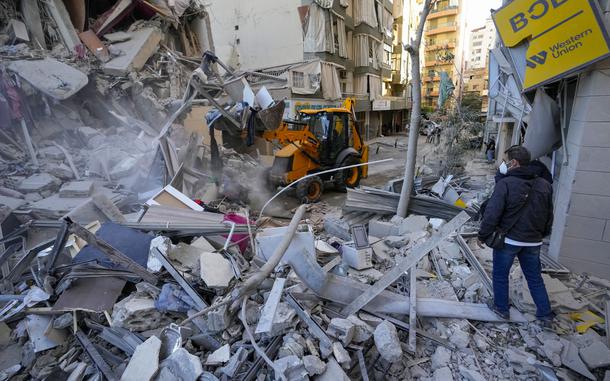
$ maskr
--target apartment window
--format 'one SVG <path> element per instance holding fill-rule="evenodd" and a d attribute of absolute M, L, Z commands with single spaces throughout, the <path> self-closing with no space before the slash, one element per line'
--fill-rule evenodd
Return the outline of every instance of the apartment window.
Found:
<path fill-rule="evenodd" d="M 482 46 L 482 41 L 477 41 L 473 43 L 474 48 L 475 47 L 480 46 Z"/>
<path fill-rule="evenodd" d="M 294 71 L 292 72 L 293 80 L 293 86 L 297 88 L 305 88 L 304 76 L 304 72 Z"/>

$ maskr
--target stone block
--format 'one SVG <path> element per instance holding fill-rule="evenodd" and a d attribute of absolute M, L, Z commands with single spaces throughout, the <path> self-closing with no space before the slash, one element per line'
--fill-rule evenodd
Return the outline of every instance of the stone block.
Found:
<path fill-rule="evenodd" d="M 147 296 L 141 296 L 133 294 L 115 304 L 112 315 L 112 322 L 113 326 L 120 327 L 140 332 L 158 328 L 171 322 L 170 318 L 156 310 L 155 305 L 155 301 L 151 298 Z"/>
<path fill-rule="evenodd" d="M 205 363 L 207 365 L 217 366 L 225 363 L 229 361 L 231 353 L 230 352 L 230 344 L 226 344 L 209 355 Z"/>
<path fill-rule="evenodd" d="M 227 306 L 221 306 L 209 312 L 208 313 L 206 322 L 210 333 L 218 333 L 226 330 L 229 326 L 231 318 L 227 312 Z"/>
<path fill-rule="evenodd" d="M 566 219 L 566 228 L 564 232 L 565 235 L 577 238 L 596 240 L 601 240 L 603 236 L 606 223 L 606 219 L 599 219 L 572 215 L 568 215 Z"/>
<path fill-rule="evenodd" d="M 11 19 L 8 24 L 8 30 L 10 38 L 16 42 L 28 42 L 30 41 L 27 28 L 25 24 L 20 21 L 15 19 Z"/>
<path fill-rule="evenodd" d="M 610 124 L 607 120 L 603 122 L 587 122 L 584 124 L 585 130 L 581 140 L 580 144 L 585 147 L 610 147 L 610 134 L 608 134 L 608 129 L 610 128 Z"/>
<path fill-rule="evenodd" d="M 355 326 L 351 321 L 347 319 L 337 318 L 333 318 L 330 323 L 326 333 L 330 336 L 340 340 L 343 344 L 345 346 L 349 345 L 352 341 L 355 333 Z"/>
<path fill-rule="evenodd" d="M 580 170 L 575 173 L 574 183 L 571 192 L 583 194 L 603 196 L 610 196 L 610 173 L 600 172 L 582 171 Z"/>
<path fill-rule="evenodd" d="M 374 334 L 374 341 L 378 351 L 383 359 L 391 363 L 400 361 L 403 353 L 397 331 L 394 325 L 388 321 L 384 321 L 376 327 Z"/>
<path fill-rule="evenodd" d="M 121 43 L 112 44 L 110 49 L 113 51 L 121 51 L 123 54 L 107 62 L 103 67 L 104 72 L 111 75 L 125 75 L 132 71 L 139 71 L 153 54 L 157 51 L 162 35 L 158 29 L 154 28 L 146 27 L 130 33 L 130 39 Z"/>
<path fill-rule="evenodd" d="M 60 197 L 65 198 L 84 198 L 89 197 L 92 193 L 94 186 L 92 181 L 74 181 L 65 184 L 61 187 L 59 193 Z"/>
<path fill-rule="evenodd" d="M 403 236 L 389 236 L 385 238 L 384 243 L 390 247 L 399 249 L 407 245 L 410 241 L 409 237 Z"/>
<path fill-rule="evenodd" d="M 205 252 L 200 254 L 200 276 L 207 286 L 211 288 L 227 288 L 234 275 L 230 260 L 225 259 L 221 254 L 215 253 Z"/>
<path fill-rule="evenodd" d="M 354 315 L 350 315 L 347 319 L 354 324 L 354 335 L 352 341 L 355 343 L 361 343 L 367 341 L 373 335 L 374 329 L 368 324 Z"/>
<path fill-rule="evenodd" d="M 577 170 L 585 171 L 608 172 L 608 162 L 610 158 L 610 148 L 600 147 L 587 147 L 580 150 L 580 156 L 578 159 Z"/>
<path fill-rule="evenodd" d="M 398 226 L 390 222 L 386 222 L 377 220 L 371 220 L 369 223 L 369 235 L 376 237 L 383 238 L 390 236 L 394 236 L 399 235 L 399 230 Z"/>
<path fill-rule="evenodd" d="M 334 342 L 332 345 L 332 352 L 335 358 L 339 364 L 343 367 L 346 368 L 351 361 L 351 358 L 348 353 L 342 345 L 338 342 Z"/>
<path fill-rule="evenodd" d="M 309 355 L 303 357 L 303 363 L 308 374 L 311 376 L 319 375 L 324 373 L 326 369 L 326 363 L 316 356 Z"/>
<path fill-rule="evenodd" d="M 152 336 L 141 344 L 136 347 L 135 351 L 130 360 L 121 377 L 121 381 L 151 381 L 157 372 L 159 365 L 159 354 L 161 346 L 161 341 L 156 336 Z"/>
<path fill-rule="evenodd" d="M 403 221 L 401 223 L 399 226 L 399 235 L 400 235 L 422 231 L 426 231 L 429 224 L 428 220 L 425 216 L 411 215 Z"/>
<path fill-rule="evenodd" d="M 49 174 L 45 173 L 33 175 L 23 180 L 18 186 L 18 190 L 25 193 L 47 191 L 45 190 L 56 191 L 62 182 L 59 179 Z"/>

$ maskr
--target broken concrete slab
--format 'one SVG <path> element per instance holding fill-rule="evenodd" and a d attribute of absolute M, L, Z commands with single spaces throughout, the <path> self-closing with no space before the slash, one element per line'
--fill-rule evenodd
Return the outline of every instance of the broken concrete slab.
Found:
<path fill-rule="evenodd" d="M 17 187 L 19 191 L 27 193 L 39 192 L 46 191 L 56 191 L 61 184 L 61 181 L 57 178 L 49 174 L 45 173 L 39 173 L 31 176 L 21 181 Z"/>
<path fill-rule="evenodd" d="M 8 65 L 9 70 L 16 73 L 25 80 L 32 86 L 52 98 L 59 100 L 64 100 L 69 98 L 75 94 L 88 84 L 88 77 L 82 72 L 70 66 L 52 58 L 47 57 L 40 60 L 19 60 L 10 62 Z M 52 0 L 55 2 L 62 3 L 58 0 Z"/>
<path fill-rule="evenodd" d="M 8 24 L 7 29 L 10 39 L 17 43 L 20 42 L 29 42 L 29 37 L 26 25 L 20 21 L 15 19 L 11 19 Z"/>
<path fill-rule="evenodd" d="M 389 236 L 384 239 L 384 243 L 390 247 L 393 248 L 401 248 L 407 245 L 410 241 L 409 237 L 403 236 Z"/>
<path fill-rule="evenodd" d="M 399 230 L 398 226 L 392 223 L 378 220 L 371 220 L 369 223 L 369 235 L 376 237 L 383 238 L 390 236 L 395 236 L 399 235 Z"/>
<path fill-rule="evenodd" d="M 15 210 L 22 206 L 22 205 L 26 204 L 26 200 L 10 197 L 0 195 L 0 207 L 4 206 L 10 210 L 10 211 Z"/>
<path fill-rule="evenodd" d="M 161 347 L 161 341 L 156 336 L 152 336 L 141 344 L 136 347 L 135 351 L 130 360 L 121 377 L 121 381 L 151 381 L 159 369 L 159 354 Z"/>
<path fill-rule="evenodd" d="M 117 76 L 126 75 L 131 72 L 140 70 L 148 60 L 158 49 L 162 36 L 161 32 L 157 28 L 146 27 L 130 33 L 131 39 L 111 45 L 111 51 L 123 51 L 123 55 L 115 58 L 104 64 L 103 71 L 108 74 Z"/>
<path fill-rule="evenodd" d="M 62 198 L 78 198 L 89 197 L 93 193 L 94 185 L 92 181 L 74 181 L 65 184 L 60 188 L 59 195 Z"/>
<path fill-rule="evenodd" d="M 156 329 L 160 326 L 171 323 L 170 317 L 159 312 L 155 307 L 155 301 L 150 297 L 133 294 L 115 304 L 111 318 L 113 327 L 120 327 L 140 332 L 152 329 Z"/>
<path fill-rule="evenodd" d="M 169 369 L 174 376 L 183 381 L 196 381 L 203 372 L 201 362 L 197 356 L 190 354 L 185 348 L 180 348 L 174 352 L 165 360 L 161 363 L 161 367 Z"/>
<path fill-rule="evenodd" d="M 311 376 L 319 375 L 324 373 L 326 369 L 326 363 L 316 356 L 311 355 L 303 356 L 303 363 L 308 374 Z"/>
<path fill-rule="evenodd" d="M 220 348 L 209 355 L 205 363 L 207 365 L 218 366 L 227 363 L 230 359 L 231 355 L 230 350 L 230 344 L 226 344 Z"/>
<path fill-rule="evenodd" d="M 579 352 L 580 356 L 585 363 L 589 369 L 595 369 L 610 366 L 610 351 L 606 345 L 601 342 L 595 342 L 590 346 L 580 349 Z"/>
<path fill-rule="evenodd" d="M 579 351 L 576 345 L 565 339 L 561 339 L 563 346 L 563 352 L 562 350 L 561 358 L 563 365 L 567 367 L 577 373 L 591 380 L 595 380 L 596 378 L 589 370 L 586 365 L 582 360 L 579 355 Z"/>
<path fill-rule="evenodd" d="M 426 231 L 429 224 L 428 220 L 425 216 L 415 215 L 411 215 L 402 221 L 398 224 L 399 228 L 399 235 L 401 235 L 423 231 Z"/>
<path fill-rule="evenodd" d="M 200 259 L 200 277 L 209 288 L 226 288 L 234 277 L 234 273 L 230 261 L 226 259 L 220 254 L 216 253 L 205 252 L 200 254 L 199 261 Z"/>
<path fill-rule="evenodd" d="M 324 228 L 327 233 L 340 239 L 346 241 L 351 241 L 351 236 L 349 224 L 338 216 L 334 215 L 326 215 L 324 218 Z"/>
<path fill-rule="evenodd" d="M 377 347 L 382 358 L 390 363 L 394 363 L 400 361 L 403 353 L 402 349 L 396 328 L 392 323 L 384 320 L 383 322 L 376 327 L 374 334 L 374 340 L 376 347 Z"/>
<path fill-rule="evenodd" d="M 337 318 L 333 318 L 330 323 L 326 332 L 330 336 L 335 338 L 341 341 L 345 347 L 351 343 L 355 333 L 355 326 L 351 321 L 347 319 Z"/>
<path fill-rule="evenodd" d="M 360 319 L 354 315 L 350 315 L 347 319 L 354 324 L 354 333 L 352 341 L 355 343 L 361 343 L 366 341 L 370 339 L 374 332 L 374 328 L 367 323 Z"/>

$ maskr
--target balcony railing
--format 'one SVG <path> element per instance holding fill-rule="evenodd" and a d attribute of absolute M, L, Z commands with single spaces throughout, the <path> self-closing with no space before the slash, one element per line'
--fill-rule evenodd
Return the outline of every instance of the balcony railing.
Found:
<path fill-rule="evenodd" d="M 426 29 L 427 33 L 428 32 L 438 29 L 444 28 L 457 27 L 457 22 L 447 22 L 445 23 L 439 23 L 435 25 L 429 25 Z"/>
<path fill-rule="evenodd" d="M 458 8 L 458 6 L 443 6 L 445 7 L 440 7 L 436 9 L 431 10 L 430 14 L 433 14 L 446 11 L 449 10 L 457 10 Z"/>

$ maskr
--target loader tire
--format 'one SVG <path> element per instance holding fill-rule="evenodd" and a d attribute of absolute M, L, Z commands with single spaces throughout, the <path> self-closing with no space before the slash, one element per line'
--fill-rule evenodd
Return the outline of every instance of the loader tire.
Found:
<path fill-rule="evenodd" d="M 335 186 L 338 191 L 345 192 L 347 188 L 355 188 L 359 186 L 362 175 L 362 167 L 353 167 L 355 168 L 346 169 L 338 173 L 335 177 Z M 353 165 L 360 164 L 360 160 L 354 156 L 350 156 L 341 163 L 340 167 Z"/>
<path fill-rule="evenodd" d="M 322 195 L 323 189 L 323 183 L 320 177 L 316 176 L 304 180 L 298 183 L 296 187 L 296 195 L 299 201 L 304 204 L 314 203 L 319 201 Z"/>

